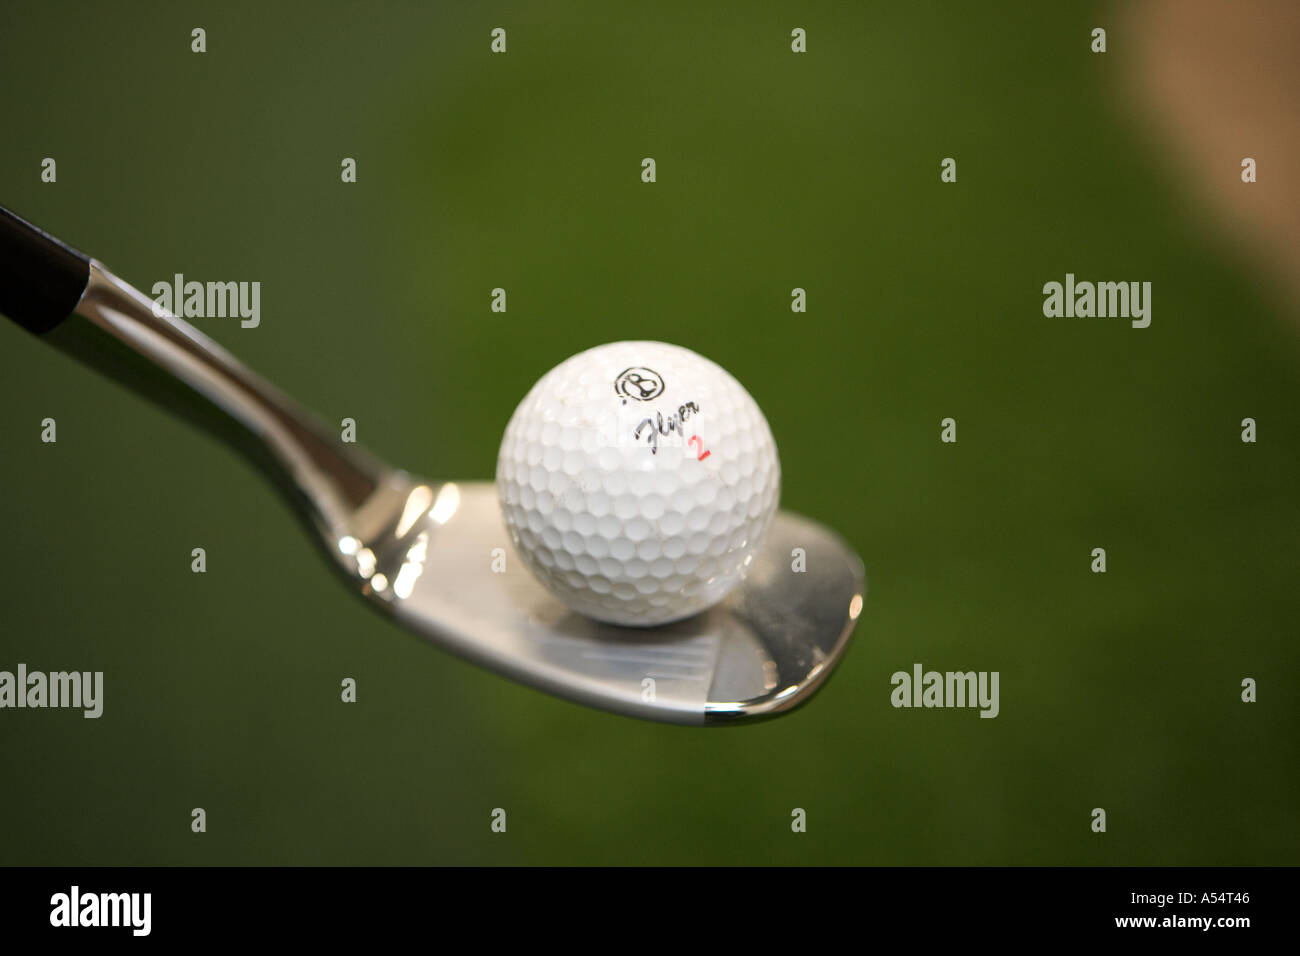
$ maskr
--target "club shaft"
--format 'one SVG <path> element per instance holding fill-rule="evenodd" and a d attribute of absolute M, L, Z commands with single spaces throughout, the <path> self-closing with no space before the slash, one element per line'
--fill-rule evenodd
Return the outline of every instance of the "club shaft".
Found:
<path fill-rule="evenodd" d="M 358 449 L 341 441 L 293 401 L 244 366 L 221 346 L 103 267 L 0 206 L 0 310 L 18 324 L 90 366 L 186 418 L 200 423 L 249 452 L 242 438 L 251 436 L 261 453 L 251 457 L 269 468 L 283 487 L 286 483 L 310 518 L 327 535 L 343 529 L 356 509 L 371 497 L 386 471 Z M 236 424 L 246 435 L 237 437 L 224 425 Z"/>

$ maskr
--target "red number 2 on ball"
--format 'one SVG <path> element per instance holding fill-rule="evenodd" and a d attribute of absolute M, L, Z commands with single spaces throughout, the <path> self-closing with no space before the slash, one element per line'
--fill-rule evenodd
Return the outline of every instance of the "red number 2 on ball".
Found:
<path fill-rule="evenodd" d="M 697 446 L 698 450 L 697 460 L 701 461 L 708 457 L 712 452 L 704 450 L 703 443 L 698 435 L 692 435 L 688 442 L 688 446 L 693 445 Z"/>

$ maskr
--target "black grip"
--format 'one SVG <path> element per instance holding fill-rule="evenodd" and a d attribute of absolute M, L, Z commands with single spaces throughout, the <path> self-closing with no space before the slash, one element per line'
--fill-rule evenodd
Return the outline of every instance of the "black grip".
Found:
<path fill-rule="evenodd" d="M 54 328 L 75 309 L 87 285 L 90 266 L 90 259 L 0 206 L 0 312 L 30 331 L 40 335 Z"/>

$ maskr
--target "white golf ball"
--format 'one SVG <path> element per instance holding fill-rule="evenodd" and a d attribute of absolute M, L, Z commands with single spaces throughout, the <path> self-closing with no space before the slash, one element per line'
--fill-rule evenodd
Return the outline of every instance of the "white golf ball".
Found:
<path fill-rule="evenodd" d="M 515 546 L 537 578 L 572 609 L 596 619 L 621 625 L 650 626 L 684 618 L 716 604 L 741 580 L 774 515 L 779 499 L 780 471 L 774 440 L 763 414 L 747 391 L 720 366 L 685 348 L 657 342 L 618 342 L 594 348 L 569 358 L 542 377 L 516 409 L 506 429 L 497 464 L 497 486 L 504 519 Z"/>

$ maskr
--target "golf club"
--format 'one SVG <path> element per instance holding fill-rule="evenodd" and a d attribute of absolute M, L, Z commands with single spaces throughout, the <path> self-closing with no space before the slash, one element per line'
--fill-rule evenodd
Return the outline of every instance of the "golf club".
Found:
<path fill-rule="evenodd" d="M 843 656 L 866 596 L 862 561 L 834 532 L 808 519 L 779 511 L 742 584 L 719 605 L 685 620 L 651 629 L 606 625 L 574 613 L 537 582 L 516 553 L 502 519 L 493 482 L 428 481 L 389 467 L 346 443 L 213 341 L 92 260 L 0 206 L 0 312 L 49 343 L 234 443 L 286 492 L 351 590 L 431 642 L 490 670 L 563 698 L 630 716 L 695 726 L 734 723 L 786 713 L 811 697 Z M 791 567 L 795 549 L 802 549 L 806 570 Z M 504 571 L 492 570 L 495 549 L 504 559 Z"/>

